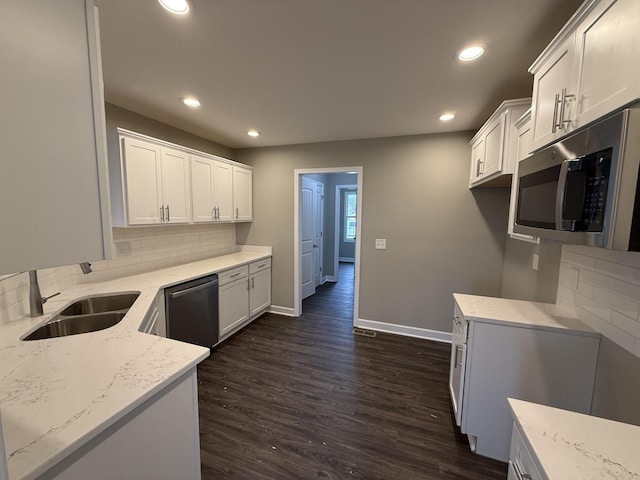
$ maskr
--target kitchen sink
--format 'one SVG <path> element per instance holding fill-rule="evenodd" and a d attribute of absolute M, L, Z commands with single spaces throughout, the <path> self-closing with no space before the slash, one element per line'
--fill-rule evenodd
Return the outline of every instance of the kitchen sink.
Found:
<path fill-rule="evenodd" d="M 77 300 L 64 308 L 47 322 L 23 338 L 23 340 L 39 340 L 98 331 L 111 327 L 120 322 L 139 295 L 139 292 L 127 292 L 124 293 L 101 295 Z"/>
<path fill-rule="evenodd" d="M 78 300 L 63 309 L 59 314 L 62 316 L 70 316 L 126 310 L 133 304 L 139 295 L 137 291 L 136 293 L 125 293 L 90 297 Z"/>

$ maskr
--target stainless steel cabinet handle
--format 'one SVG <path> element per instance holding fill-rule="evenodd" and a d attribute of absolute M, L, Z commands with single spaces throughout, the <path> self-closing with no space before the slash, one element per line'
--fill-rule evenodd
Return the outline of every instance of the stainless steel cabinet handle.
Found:
<path fill-rule="evenodd" d="M 265 264 L 258 265 L 257 269 L 258 268 L 262 268 L 266 266 L 266 262 Z"/>
<path fill-rule="evenodd" d="M 556 94 L 554 100 L 554 109 L 552 123 L 552 133 L 555 133 L 558 127 L 559 128 L 560 126 L 560 122 L 557 122 L 558 112 L 558 106 L 561 100 L 560 99 L 560 94 Z"/>
<path fill-rule="evenodd" d="M 572 94 L 567 94 L 567 89 L 563 87 L 562 94 L 562 98 L 559 119 L 559 128 L 564 129 L 566 128 L 566 125 L 571 123 L 571 120 L 565 120 L 565 111 L 567 100 L 572 99 L 576 96 Z"/>
<path fill-rule="evenodd" d="M 220 206 L 216 207 L 216 219 L 219 220 L 220 220 L 220 207 L 218 207 Z"/>
<path fill-rule="evenodd" d="M 212 220 L 216 220 L 216 208 L 214 208 L 216 207 L 212 208 L 211 215 Z"/>
<path fill-rule="evenodd" d="M 166 205 L 166 210 L 167 222 L 170 222 L 170 218 L 169 205 Z"/>
<path fill-rule="evenodd" d="M 476 177 L 478 177 L 480 176 L 482 172 L 481 173 L 481 168 L 483 164 L 483 161 L 480 159 L 477 160 L 476 171 Z"/>
<path fill-rule="evenodd" d="M 255 288 L 255 277 L 252 277 L 251 280 L 251 288 Z"/>
<path fill-rule="evenodd" d="M 239 209 L 240 208 L 236 207 L 235 212 L 235 218 L 238 219 L 239 217 Z"/>
<path fill-rule="evenodd" d="M 532 480 L 532 476 L 528 474 L 523 472 L 517 462 L 513 462 L 514 468 L 518 477 L 518 480 Z"/>
<path fill-rule="evenodd" d="M 160 208 L 161 218 L 161 222 L 165 222 L 164 207 L 164 205 L 163 204 Z"/>
<path fill-rule="evenodd" d="M 455 363 L 456 368 L 462 366 L 462 350 L 460 346 L 456 346 L 456 365 Z"/>
<path fill-rule="evenodd" d="M 230 278 L 233 278 L 238 276 L 241 275 L 241 272 L 237 272 L 237 273 L 230 275 Z"/>

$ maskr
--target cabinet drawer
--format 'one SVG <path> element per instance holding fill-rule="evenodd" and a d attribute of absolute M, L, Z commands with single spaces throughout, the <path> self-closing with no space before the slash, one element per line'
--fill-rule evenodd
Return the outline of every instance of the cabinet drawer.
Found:
<path fill-rule="evenodd" d="M 250 264 L 249 267 L 249 273 L 252 274 L 268 268 L 271 268 L 271 258 L 267 258 Z"/>
<path fill-rule="evenodd" d="M 218 273 L 219 286 L 221 286 L 232 281 L 248 276 L 248 268 L 247 264 L 242 266 L 231 269 Z"/>
<path fill-rule="evenodd" d="M 530 479 L 531 480 L 541 480 L 544 478 L 540 473 L 536 463 L 532 455 L 525 444 L 521 434 L 515 423 L 512 430 L 511 447 L 510 445 L 509 475 L 518 480 Z"/>

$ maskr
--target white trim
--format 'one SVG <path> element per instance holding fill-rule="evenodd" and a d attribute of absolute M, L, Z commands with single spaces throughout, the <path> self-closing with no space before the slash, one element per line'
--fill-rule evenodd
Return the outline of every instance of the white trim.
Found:
<path fill-rule="evenodd" d="M 338 276 L 326 276 L 325 279 L 326 282 L 330 282 L 334 283 L 338 282 Z"/>
<path fill-rule="evenodd" d="M 300 282 L 301 273 L 300 250 L 300 223 L 301 223 L 299 202 L 300 176 L 307 174 L 319 174 L 344 173 L 355 172 L 357 175 L 357 188 L 360 195 L 356 218 L 357 224 L 356 228 L 355 257 L 356 258 L 354 288 L 353 321 L 358 318 L 359 304 L 360 268 L 361 234 L 361 214 L 363 206 L 362 198 L 363 170 L 362 166 L 350 167 L 317 168 L 307 169 L 294 169 L 294 246 L 293 250 L 294 258 L 294 273 L 293 277 L 294 303 L 294 316 L 300 316 L 302 312 L 302 306 Z"/>
<path fill-rule="evenodd" d="M 271 305 L 268 310 L 270 314 L 271 313 L 285 316 L 294 317 L 296 316 L 293 308 Z"/>
<path fill-rule="evenodd" d="M 394 334 L 425 339 L 445 343 L 452 343 L 452 335 L 451 333 L 415 327 L 361 319 L 357 319 L 354 326 L 377 331 Z"/>
<path fill-rule="evenodd" d="M 338 257 L 338 261 L 340 262 L 347 263 L 354 263 L 355 261 L 355 259 L 347 257 Z"/>

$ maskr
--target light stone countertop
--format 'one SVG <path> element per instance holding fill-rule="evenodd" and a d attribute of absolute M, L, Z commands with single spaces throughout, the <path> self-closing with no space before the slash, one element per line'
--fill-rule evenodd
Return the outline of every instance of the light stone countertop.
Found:
<path fill-rule="evenodd" d="M 508 402 L 515 421 L 523 435 L 525 443 L 541 469 L 541 474 L 548 480 L 640 480 L 640 458 L 638 447 L 640 443 L 640 426 L 626 424 L 574 412 L 509 398 Z"/>
<path fill-rule="evenodd" d="M 144 333 L 138 331 L 145 315 L 155 301 L 157 293 L 162 288 L 271 256 L 271 247 L 249 247 L 245 250 L 201 261 L 101 283 L 75 285 L 44 304 L 45 316 L 34 319 L 27 317 L 0 327 L 0 408 L 10 480 L 32 479 L 42 474 L 61 460 L 194 367 L 209 355 L 209 349 Z M 76 299 L 91 295 L 140 290 L 140 295 L 121 322 L 114 326 L 100 331 L 45 340 L 23 341 L 19 339 Z"/>
<path fill-rule="evenodd" d="M 500 324 L 506 324 L 518 327 L 554 330 L 565 330 L 591 336 L 599 336 L 599 334 L 578 319 L 575 313 L 570 307 L 552 304 L 464 294 L 454 293 L 453 296 L 466 320 Z"/>

